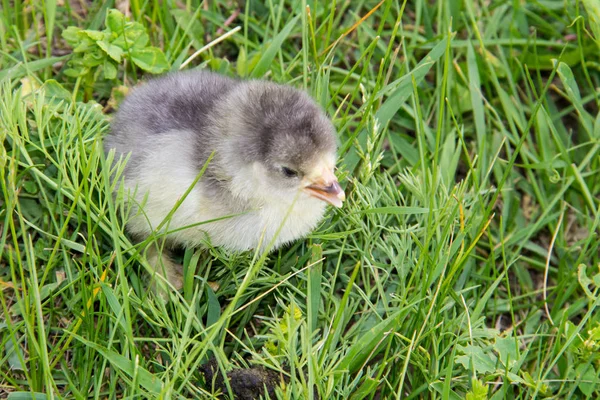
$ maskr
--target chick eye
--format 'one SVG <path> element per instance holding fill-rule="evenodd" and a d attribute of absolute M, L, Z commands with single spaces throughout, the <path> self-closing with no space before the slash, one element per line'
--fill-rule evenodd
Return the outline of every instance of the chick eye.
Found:
<path fill-rule="evenodd" d="M 282 167 L 282 173 L 288 178 L 295 178 L 299 176 L 299 173 L 296 171 L 292 169 L 286 167 Z"/>

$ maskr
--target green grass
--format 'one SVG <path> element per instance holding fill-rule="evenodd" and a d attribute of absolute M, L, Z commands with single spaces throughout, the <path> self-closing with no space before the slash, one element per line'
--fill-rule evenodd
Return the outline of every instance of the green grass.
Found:
<path fill-rule="evenodd" d="M 103 31 L 105 15 L 115 2 L 1 0 L 0 15 L 0 182 L 2 194 L 0 201 L 0 398 L 20 399 L 65 398 L 212 398 L 198 367 L 214 356 L 222 370 L 261 365 L 282 372 L 287 381 L 278 391 L 280 398 L 335 399 L 415 398 L 460 399 L 599 398 L 600 379 L 600 8 L 594 0 L 552 1 L 344 1 L 128 1 L 128 13 L 146 29 L 152 45 L 161 48 L 172 71 L 179 69 L 198 48 L 211 44 L 185 68 L 209 68 L 230 75 L 258 77 L 306 88 L 332 117 L 340 138 L 339 170 L 349 198 L 341 210 L 330 210 L 322 225 L 309 238 L 267 256 L 226 253 L 219 249 L 187 250 L 181 259 L 190 277 L 183 291 L 165 302 L 146 289 L 144 256 L 123 230 L 127 204 L 113 200 L 102 142 L 110 121 L 109 107 L 120 97 L 112 88 L 133 85 L 145 75 L 125 54 L 115 79 L 104 79 L 102 64 L 78 79 L 66 73 L 73 55 L 60 34 L 69 26 Z M 218 43 L 211 43 L 239 26 L 240 30 Z"/>

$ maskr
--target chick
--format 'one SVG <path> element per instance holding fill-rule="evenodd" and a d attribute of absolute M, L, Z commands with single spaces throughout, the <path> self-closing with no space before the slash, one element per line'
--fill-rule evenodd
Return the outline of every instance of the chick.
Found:
<path fill-rule="evenodd" d="M 234 251 L 275 249 L 308 234 L 322 218 L 327 203 L 339 208 L 346 197 L 334 174 L 336 158 L 336 137 L 334 128 L 322 109 L 305 93 L 291 87 L 258 80 L 238 80 L 205 71 L 192 71 L 171 74 L 152 80 L 133 90 L 123 103 L 114 118 L 111 131 L 105 138 L 105 152 L 115 151 L 116 159 L 130 155 L 124 171 L 124 189 L 133 199 L 133 210 L 127 222 L 127 230 L 139 240 L 145 239 L 172 213 L 169 222 L 162 225 L 161 230 L 170 246 L 195 247 L 207 242 Z M 147 255 L 148 261 L 177 288 L 182 288 L 181 267 L 172 262 L 167 254 L 159 255 L 154 246 Z M 172 211 L 189 189 L 189 193 L 173 213 Z M 194 184 L 206 164 L 206 170 L 199 180 Z"/>

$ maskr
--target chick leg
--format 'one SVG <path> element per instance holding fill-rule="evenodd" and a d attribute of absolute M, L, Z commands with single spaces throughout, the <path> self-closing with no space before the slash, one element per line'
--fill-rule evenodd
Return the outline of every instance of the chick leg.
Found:
<path fill-rule="evenodd" d="M 148 262 L 154 269 L 157 274 L 163 277 L 177 290 L 183 289 L 183 267 L 180 265 L 172 261 L 167 250 L 163 249 L 162 253 L 159 251 L 158 244 L 154 243 L 148 246 L 146 250 L 146 258 Z"/>

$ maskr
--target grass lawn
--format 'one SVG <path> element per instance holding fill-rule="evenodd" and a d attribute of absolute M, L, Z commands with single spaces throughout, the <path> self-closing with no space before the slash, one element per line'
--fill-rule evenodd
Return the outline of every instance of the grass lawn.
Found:
<path fill-rule="evenodd" d="M 246 371 L 275 375 L 277 399 L 461 399 L 600 398 L 600 4 L 599 0 L 465 1 L 334 0 L 330 1 L 254 0 L 2 0 L 0 8 L 0 339 L 0 398 L 19 399 L 214 398 L 242 383 Z M 328 111 L 339 133 L 339 174 L 348 199 L 341 210 L 329 210 L 321 226 L 306 239 L 270 254 L 229 254 L 218 248 L 180 251 L 187 278 L 185 288 L 166 302 L 146 287 L 148 262 L 123 227 L 128 204 L 111 196 L 110 168 L 101 146 L 113 112 L 128 88 L 153 74 L 191 68 L 209 69 L 233 76 L 263 78 L 304 88 Z M 232 378 L 214 387 L 202 372 L 208 360 Z"/>

